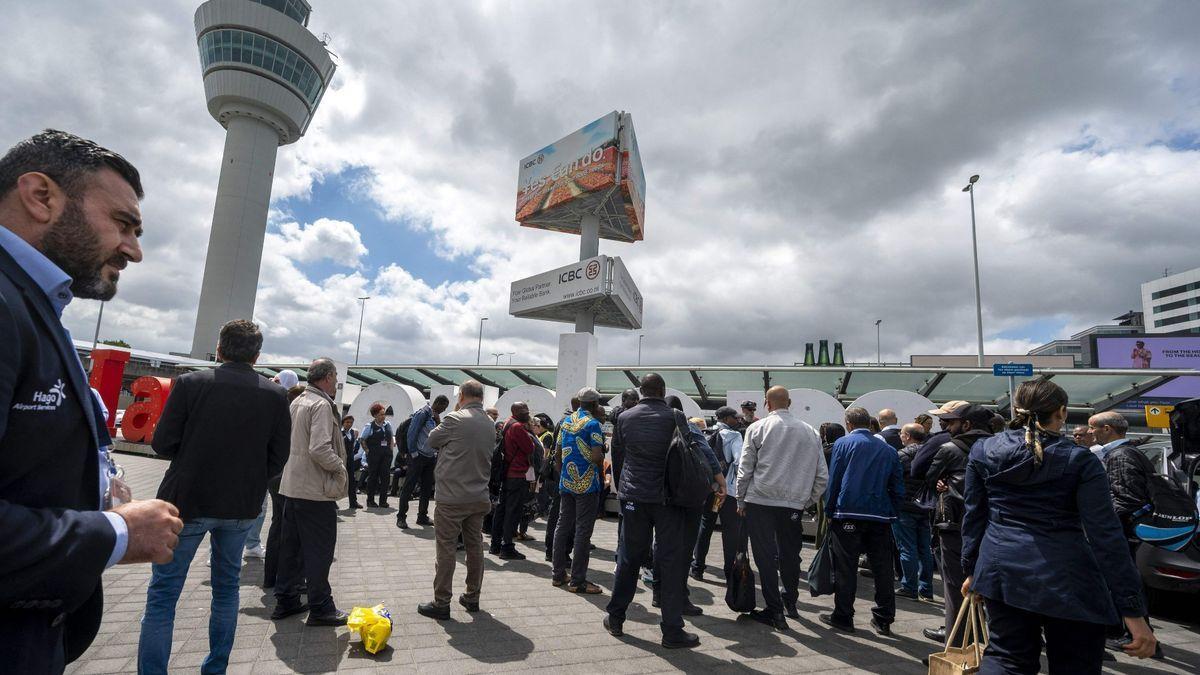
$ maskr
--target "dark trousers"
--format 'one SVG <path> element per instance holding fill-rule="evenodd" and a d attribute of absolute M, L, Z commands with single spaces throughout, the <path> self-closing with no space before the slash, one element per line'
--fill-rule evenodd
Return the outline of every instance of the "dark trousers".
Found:
<path fill-rule="evenodd" d="M 727 497 L 721 505 L 719 515 L 721 526 L 722 547 L 724 560 L 723 567 L 724 577 L 728 578 L 734 559 L 747 535 L 745 528 L 745 519 L 737 513 L 737 503 L 735 498 Z"/>
<path fill-rule="evenodd" d="M 347 482 L 347 490 L 350 506 L 354 507 L 358 506 L 357 493 L 357 478 L 358 461 L 353 458 L 353 454 L 351 451 L 347 456 L 346 466 L 348 479 Z"/>
<path fill-rule="evenodd" d="M 367 459 L 368 463 L 367 472 L 368 472 L 366 492 L 368 502 L 374 502 L 378 497 L 378 504 L 386 506 L 388 486 L 390 477 L 391 451 L 387 449 L 373 449 L 368 451 Z"/>
<path fill-rule="evenodd" d="M 961 587 L 966 577 L 961 565 L 961 557 L 962 541 L 961 534 L 958 530 L 941 529 L 940 534 L 939 554 L 940 558 L 940 569 L 944 585 L 944 626 L 948 632 L 952 629 L 963 601 Z M 958 644 L 962 634 L 961 630 L 952 637 L 954 644 Z"/>
<path fill-rule="evenodd" d="M 434 470 L 436 463 L 436 457 L 428 457 L 418 454 L 409 456 L 408 468 L 404 484 L 399 495 L 399 500 L 397 518 L 402 519 L 406 518 L 410 500 L 416 484 L 420 483 L 418 518 L 428 518 L 428 505 L 433 493 L 434 483 Z"/>
<path fill-rule="evenodd" d="M 720 514 L 712 510 L 712 506 L 715 499 L 715 493 L 706 500 L 693 553 L 691 567 L 692 572 L 703 573 L 706 568 L 706 560 L 712 537 Z M 721 522 L 723 528 L 725 523 Z"/>
<path fill-rule="evenodd" d="M 555 579 L 562 579 L 566 574 L 566 567 L 568 547 L 573 543 L 573 553 L 570 572 L 570 584 L 576 586 L 586 584 L 590 555 L 590 543 L 596 517 L 597 500 L 592 492 L 580 495 L 569 492 L 560 494 L 560 508 L 554 540 L 553 557 L 553 575 Z"/>
<path fill-rule="evenodd" d="M 1104 625 L 1048 617 L 1012 607 L 1000 601 L 985 599 L 988 615 L 989 643 L 979 672 L 986 675 L 1015 674 L 1034 674 L 1039 672 L 1044 632 L 1049 674 L 1054 675 L 1097 675 L 1101 672 L 1106 628 Z"/>
<path fill-rule="evenodd" d="M 640 567 L 650 554 L 652 542 L 655 542 L 655 561 L 659 566 L 661 590 L 660 602 L 662 617 L 660 627 L 665 635 L 676 634 L 683 629 L 682 609 L 684 601 L 685 572 L 687 556 L 691 543 L 684 540 L 686 512 L 683 508 L 659 504 L 621 501 L 620 539 L 612 598 L 605 609 L 613 619 L 624 621 L 628 607 L 634 597 Z"/>
<path fill-rule="evenodd" d="M 841 625 L 853 625 L 854 601 L 857 588 L 859 554 L 865 553 L 874 578 L 875 594 L 875 605 L 871 611 L 874 618 L 883 624 L 891 624 L 895 617 L 895 603 L 891 530 L 890 523 L 873 521 L 835 519 L 830 521 L 830 531 L 835 563 L 835 607 L 831 618 Z M 756 551 L 755 560 L 757 565 L 758 556 Z"/>
<path fill-rule="evenodd" d="M 746 505 L 745 525 L 749 535 L 755 565 L 759 571 L 762 592 L 767 611 L 776 617 L 784 614 L 783 602 L 794 604 L 798 598 L 802 538 L 801 511 L 793 509 L 751 503 Z M 780 580 L 784 589 L 781 597 Z"/>
<path fill-rule="evenodd" d="M 545 545 L 546 551 L 552 553 L 560 511 L 561 503 L 561 498 L 559 490 L 556 485 L 550 495 L 550 503 L 546 523 Z M 567 550 L 573 549 L 574 535 L 574 529 L 567 529 Z"/>
<path fill-rule="evenodd" d="M 284 505 L 287 498 L 279 493 L 280 477 L 277 476 L 269 481 L 268 486 L 272 509 L 271 522 L 268 532 L 266 543 L 266 551 L 264 561 L 264 571 L 263 588 L 271 588 L 275 586 L 279 564 L 284 517 Z"/>
<path fill-rule="evenodd" d="M 337 506 L 335 502 L 288 498 L 284 507 L 281 551 L 275 594 L 278 605 L 294 606 L 300 603 L 298 589 L 301 583 L 307 582 L 307 594 L 310 613 L 321 616 L 334 613 L 337 609 L 332 596 L 328 576 L 336 545 Z"/>
<path fill-rule="evenodd" d="M 507 550 L 514 550 L 513 538 L 517 530 L 528 494 L 528 482 L 522 477 L 516 478 L 506 478 L 502 489 L 499 502 L 493 515 L 491 549 L 499 548 Z"/>

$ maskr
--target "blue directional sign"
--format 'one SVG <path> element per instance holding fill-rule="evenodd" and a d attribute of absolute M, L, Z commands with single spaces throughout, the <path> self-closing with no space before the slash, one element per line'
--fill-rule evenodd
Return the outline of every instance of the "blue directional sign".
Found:
<path fill-rule="evenodd" d="M 1033 377 L 1033 363 L 997 363 L 993 365 L 993 375 L 1000 377 Z"/>

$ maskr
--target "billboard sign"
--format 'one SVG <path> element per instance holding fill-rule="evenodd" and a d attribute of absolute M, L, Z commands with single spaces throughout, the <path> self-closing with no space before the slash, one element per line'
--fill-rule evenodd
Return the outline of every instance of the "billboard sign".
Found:
<path fill-rule="evenodd" d="M 1144 335 L 1140 336 L 1105 337 L 1097 336 L 1095 340 L 1095 351 L 1098 368 L 1163 369 L 1200 369 L 1200 336 L 1168 336 L 1158 337 Z M 1200 376 L 1192 377 L 1186 376 L 1177 378 L 1120 404 L 1121 409 L 1142 410 L 1146 405 L 1171 404 L 1190 398 L 1200 396 Z"/>
<path fill-rule="evenodd" d="M 586 214 L 598 214 L 600 218 L 600 237 L 626 242 L 641 241 L 644 212 L 645 180 L 630 114 L 615 111 L 522 159 L 519 166 L 516 220 L 525 226 L 576 234 L 580 233 L 580 220 Z"/>
<path fill-rule="evenodd" d="M 520 316 L 535 311 L 566 304 L 573 304 L 604 292 L 608 262 L 607 256 L 601 255 L 513 282 L 511 286 L 509 314 Z"/>
<path fill-rule="evenodd" d="M 580 311 L 593 312 L 595 325 L 631 329 L 640 328 L 642 319 L 642 297 L 620 258 L 599 255 L 576 263 L 513 282 L 510 291 L 510 316 L 565 322 L 573 322 Z"/>

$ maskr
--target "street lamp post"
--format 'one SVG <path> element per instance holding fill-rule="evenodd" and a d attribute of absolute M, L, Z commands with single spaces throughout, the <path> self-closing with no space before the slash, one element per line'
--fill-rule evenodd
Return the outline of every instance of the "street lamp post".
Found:
<path fill-rule="evenodd" d="M 361 338 L 363 321 L 365 314 L 365 304 L 366 300 L 370 299 L 370 296 L 365 296 L 357 298 L 361 303 L 360 316 L 360 322 L 358 330 L 358 335 L 356 347 L 355 365 L 358 365 L 361 345 Z"/>
<path fill-rule="evenodd" d="M 877 319 L 875 322 L 875 326 L 877 329 L 877 364 L 882 366 L 881 353 L 881 331 L 880 327 L 883 319 Z"/>
<path fill-rule="evenodd" d="M 499 359 L 499 357 L 505 354 L 506 353 L 500 352 L 496 353 L 491 353 L 491 355 L 493 355 L 495 359 L 495 365 L 498 365 Z"/>
<path fill-rule="evenodd" d="M 480 365 L 481 353 L 482 338 L 483 330 L 483 324 L 489 317 L 481 317 L 479 327 L 479 335 L 477 347 L 477 364 L 475 365 Z"/>
<path fill-rule="evenodd" d="M 644 338 L 644 334 L 639 334 L 638 338 L 638 351 L 637 364 L 640 366 L 642 362 L 642 342 Z"/>
<path fill-rule="evenodd" d="M 98 339 L 105 302 L 101 301 L 93 340 L 92 351 L 94 352 L 98 345 Z"/>
<path fill-rule="evenodd" d="M 512 358 L 515 354 L 515 352 L 509 352 L 505 354 L 508 356 L 508 362 L 511 367 L 512 364 Z"/>
<path fill-rule="evenodd" d="M 971 231 L 973 252 L 975 293 L 977 317 L 978 361 L 977 366 L 984 367 L 984 349 L 979 265 L 976 230 L 976 223 L 973 187 L 979 179 L 979 175 L 972 175 L 967 186 L 963 188 L 963 192 L 968 192 L 970 196 L 971 212 Z"/>

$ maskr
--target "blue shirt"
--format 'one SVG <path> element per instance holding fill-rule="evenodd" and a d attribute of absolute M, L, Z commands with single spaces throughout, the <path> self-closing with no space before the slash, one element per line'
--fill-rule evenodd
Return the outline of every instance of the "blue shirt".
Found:
<path fill-rule="evenodd" d="M 68 344 L 73 344 L 70 333 L 61 323 L 62 313 L 74 297 L 70 289 L 72 279 L 43 254 L 5 227 L 0 226 L 0 245 L 30 277 L 46 295 L 60 321 L 59 327 L 65 336 Z M 103 512 L 114 530 L 117 539 L 105 567 L 110 567 L 124 557 L 128 544 L 128 530 L 124 519 L 115 513 Z M 97 507 L 102 508 L 108 481 L 106 448 L 98 447 L 99 458 L 98 472 L 99 478 Z M 76 362 L 87 381 L 87 374 L 77 357 Z M 91 410 L 85 410 L 85 414 L 90 414 Z"/>
<path fill-rule="evenodd" d="M 413 455 L 418 454 L 431 458 L 436 456 L 436 450 L 428 445 L 428 433 L 435 428 L 434 416 L 430 405 L 426 405 L 414 414 L 410 423 L 407 434 L 408 454 Z"/>
<path fill-rule="evenodd" d="M 584 409 L 580 409 L 564 419 L 560 430 L 562 467 L 559 490 L 577 494 L 599 493 L 602 486 L 603 467 L 592 463 L 590 457 L 593 447 L 604 447 L 605 438 L 601 424 Z"/>

